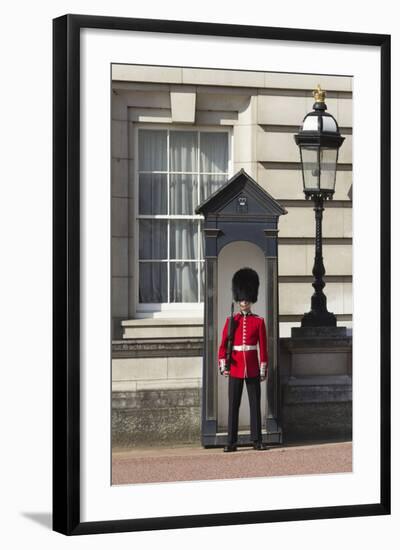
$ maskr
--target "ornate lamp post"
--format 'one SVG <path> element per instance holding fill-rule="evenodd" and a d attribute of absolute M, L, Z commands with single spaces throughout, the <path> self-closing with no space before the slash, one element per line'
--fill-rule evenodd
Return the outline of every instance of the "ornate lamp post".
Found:
<path fill-rule="evenodd" d="M 304 314 L 301 323 L 301 327 L 336 327 L 336 318 L 334 314 L 327 311 L 326 297 L 323 291 L 325 284 L 323 278 L 325 274 L 322 252 L 322 222 L 324 207 L 324 200 L 332 198 L 335 190 L 336 170 L 339 149 L 345 139 L 340 134 L 337 122 L 333 116 L 326 112 L 325 93 L 319 85 L 313 94 L 315 101 L 313 106 L 314 110 L 306 115 L 298 134 L 293 137 L 299 147 L 302 168 L 303 188 L 306 199 L 313 199 L 316 224 L 315 257 L 313 271 L 314 281 L 312 285 L 315 291 L 311 299 L 311 311 Z"/>

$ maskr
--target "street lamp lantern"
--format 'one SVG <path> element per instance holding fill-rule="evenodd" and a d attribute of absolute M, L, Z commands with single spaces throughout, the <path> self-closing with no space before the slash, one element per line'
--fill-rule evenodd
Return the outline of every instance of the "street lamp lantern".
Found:
<path fill-rule="evenodd" d="M 325 199 L 332 199 L 335 190 L 336 170 L 339 149 L 344 140 L 339 131 L 338 125 L 334 117 L 326 112 L 325 93 L 319 85 L 313 93 L 315 101 L 312 112 L 308 113 L 303 120 L 302 126 L 294 138 L 300 150 L 303 181 L 303 188 L 306 199 L 313 199 L 316 224 L 315 255 L 313 271 L 314 280 L 312 284 L 315 290 L 311 300 L 311 311 L 304 314 L 301 323 L 301 327 L 336 327 L 337 323 L 335 314 L 327 311 L 326 298 L 323 291 L 325 283 L 323 278 L 325 274 L 322 252 L 322 220 L 324 208 L 323 204 Z"/>
<path fill-rule="evenodd" d="M 315 102 L 313 106 L 314 110 L 306 115 L 298 134 L 294 136 L 300 152 L 303 180 L 303 189 L 307 199 L 318 197 L 331 200 L 335 190 L 336 170 L 338 151 L 344 140 L 340 134 L 337 122 L 333 116 L 326 111 L 327 107 L 325 103 L 325 93 L 319 85 L 314 92 Z"/>

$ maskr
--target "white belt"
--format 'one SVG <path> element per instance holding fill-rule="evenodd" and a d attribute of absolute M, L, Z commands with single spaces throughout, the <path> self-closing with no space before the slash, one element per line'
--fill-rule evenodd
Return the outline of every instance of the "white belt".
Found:
<path fill-rule="evenodd" d="M 233 350 L 238 351 L 246 351 L 257 350 L 257 345 L 241 345 L 239 346 L 233 346 Z"/>

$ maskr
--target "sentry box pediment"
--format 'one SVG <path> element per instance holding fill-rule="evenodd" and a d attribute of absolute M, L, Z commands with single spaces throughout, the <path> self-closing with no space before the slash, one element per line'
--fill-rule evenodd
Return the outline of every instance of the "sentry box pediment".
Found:
<path fill-rule="evenodd" d="M 261 248 L 266 256 L 277 256 L 277 228 L 279 217 L 288 212 L 251 177 L 242 168 L 218 190 L 196 208 L 196 214 L 204 214 L 205 257 L 216 257 L 223 247 L 234 241 L 246 241 L 254 243 Z"/>
<path fill-rule="evenodd" d="M 257 306 L 261 315 L 266 318 L 269 354 L 269 369 L 268 384 L 263 386 L 262 407 L 264 441 L 280 443 L 282 439 L 279 416 L 279 400 L 278 351 L 279 329 L 278 270 L 278 218 L 288 212 L 251 177 L 242 169 L 198 207 L 195 212 L 204 216 L 203 226 L 205 271 L 204 334 L 203 378 L 202 389 L 202 442 L 205 447 L 220 446 L 226 444 L 226 388 L 222 386 L 227 383 L 218 377 L 217 366 L 217 352 L 222 322 L 228 313 L 231 299 L 231 279 L 235 269 L 246 266 L 255 268 L 260 277 L 260 291 Z M 239 443 L 247 444 L 250 438 L 246 419 L 242 418 Z"/>
<path fill-rule="evenodd" d="M 276 218 L 288 212 L 251 177 L 246 173 L 244 169 L 241 169 L 219 189 L 196 208 L 196 214 L 203 214 L 206 218 L 211 216 L 226 217 L 246 217 L 250 220 L 253 217 Z"/>

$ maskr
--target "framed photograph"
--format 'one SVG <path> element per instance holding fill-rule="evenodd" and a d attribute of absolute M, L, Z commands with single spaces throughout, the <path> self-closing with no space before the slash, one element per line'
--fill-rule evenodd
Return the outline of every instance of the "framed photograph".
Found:
<path fill-rule="evenodd" d="M 54 157 L 53 478 L 53 529 L 70 535 L 390 514 L 390 36 L 384 35 L 174 21 L 67 15 L 53 20 Z"/>

